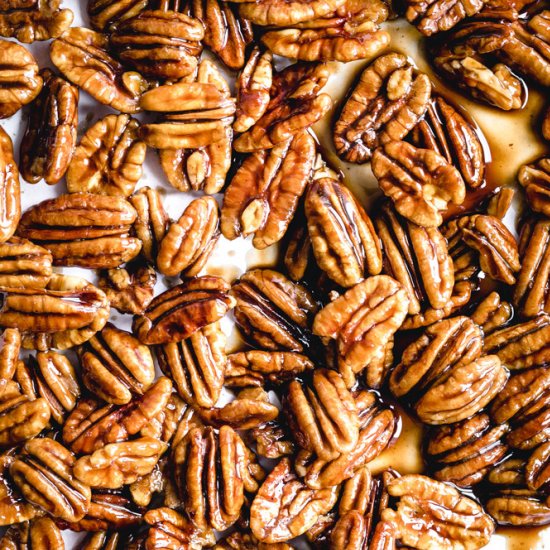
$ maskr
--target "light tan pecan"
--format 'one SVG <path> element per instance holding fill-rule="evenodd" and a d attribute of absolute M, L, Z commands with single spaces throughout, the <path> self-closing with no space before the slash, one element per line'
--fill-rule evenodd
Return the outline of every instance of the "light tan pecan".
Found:
<path fill-rule="evenodd" d="M 132 67 L 146 77 L 163 80 L 177 80 L 194 72 L 198 64 L 198 57 L 202 50 L 201 40 L 205 37 L 205 30 L 200 21 L 184 14 L 169 10 L 159 10 L 145 10 L 134 17 L 120 22 L 110 37 L 110 44 L 114 49 L 120 61 Z"/>
<path fill-rule="evenodd" d="M 224 382 L 227 358 L 225 352 L 226 338 L 218 322 L 203 327 L 188 338 L 176 343 L 169 343 L 157 347 L 155 351 L 161 370 L 173 380 L 176 389 L 185 402 L 200 407 L 213 407 L 219 399 Z"/>
<path fill-rule="evenodd" d="M 68 417 L 63 427 L 63 440 L 75 454 L 90 454 L 108 444 L 128 440 L 129 437 L 138 433 L 166 407 L 172 391 L 172 384 L 168 378 L 162 376 L 141 396 L 137 397 L 128 404 L 120 406 L 110 404 L 106 405 L 102 402 L 88 397 L 80 399 L 75 408 Z"/>
<path fill-rule="evenodd" d="M 191 279 L 166 291 L 155 298 L 142 315 L 134 319 L 133 328 L 134 332 L 144 344 L 164 344 L 180 341 L 190 336 L 205 326 L 221 319 L 235 304 L 234 298 L 228 294 L 230 287 L 222 278 L 210 276 L 204 276 Z"/>
<path fill-rule="evenodd" d="M 496 292 L 492 292 L 481 302 L 477 306 L 470 316 L 472 321 L 481 327 L 485 336 L 487 336 L 507 325 L 513 316 L 513 308 L 510 303 L 501 299 L 500 295 Z"/>
<path fill-rule="evenodd" d="M 525 474 L 527 486 L 532 490 L 537 491 L 545 488 L 550 480 L 549 475 L 548 463 L 550 455 L 550 442 L 546 442 L 535 449 L 529 458 L 525 466 Z"/>
<path fill-rule="evenodd" d="M 130 236 L 131 227 L 136 218 L 136 212 L 130 203 L 121 197 L 112 197 L 88 193 L 71 193 L 38 203 L 25 212 L 18 227 L 18 236 L 27 238 L 49 250 L 53 257 L 53 265 L 76 266 L 91 268 L 114 268 L 136 257 L 141 248 L 141 241 L 137 238 Z"/>
<path fill-rule="evenodd" d="M 139 108 L 139 98 L 147 83 L 139 73 L 125 70 L 123 66 L 108 53 L 108 39 L 106 35 L 81 27 L 73 27 L 66 31 L 50 44 L 50 56 L 53 63 L 69 81 L 77 85 L 87 92 L 100 103 L 110 106 L 124 113 L 135 113 Z"/>
<path fill-rule="evenodd" d="M 316 64 L 296 63 L 274 74 L 270 94 L 271 98 L 264 114 L 251 128 L 237 138 L 234 143 L 235 150 L 239 152 L 251 152 L 264 149 L 271 148 L 276 144 L 287 140 L 296 134 L 310 127 L 322 118 L 332 106 L 332 101 L 330 95 L 320 92 L 325 85 L 332 71 L 331 67 L 324 63 Z"/>
<path fill-rule="evenodd" d="M 261 250 L 281 240 L 298 206 L 298 202 L 303 193 L 310 178 L 316 154 L 316 146 L 313 137 L 304 130 L 285 141 L 278 143 L 271 149 L 254 152 L 245 159 L 233 177 L 225 191 L 221 216 L 221 229 L 224 236 L 231 240 L 241 236 L 254 235 L 253 246 Z"/>
<path fill-rule="evenodd" d="M 406 315 L 408 306 L 408 300 L 406 292 L 398 282 L 384 274 L 369 278 L 347 290 L 343 295 L 327 305 L 316 315 L 313 326 L 313 333 L 323 338 L 336 340 L 339 370 L 347 386 L 352 387 L 355 381 L 355 375 L 369 366 L 372 362 L 376 362 L 385 357 L 387 343 L 401 326 Z"/>
<path fill-rule="evenodd" d="M 0 127 L 0 243 L 3 243 L 12 237 L 20 220 L 21 214 L 19 172 L 13 156 L 13 147 L 11 139 L 4 130 Z M 1 92 L 0 90 L 0 105 L 2 105 Z M 0 64 L 1 62 L 1 53 L 0 55 Z"/>
<path fill-rule="evenodd" d="M 337 501 L 337 488 L 315 489 L 308 488 L 296 475 L 289 459 L 283 458 L 267 477 L 257 493 L 252 503 L 250 511 L 250 527 L 255 537 L 261 541 L 268 543 L 278 543 L 287 541 L 304 533 L 317 522 L 319 516 L 329 511 Z"/>
<path fill-rule="evenodd" d="M 35 102 L 29 116 L 27 128 L 22 140 L 20 152 L 20 164 L 21 174 L 26 181 L 36 183 L 43 178 L 49 184 L 55 184 L 65 175 L 75 148 L 78 119 L 78 105 L 79 95 L 78 88 L 62 78 L 57 76 L 47 68 L 40 72 L 45 84 Z"/>
<path fill-rule="evenodd" d="M 114 28 L 117 24 L 133 17 L 137 15 L 146 8 L 149 0 L 88 0 L 87 11 L 92 28 L 99 31 L 110 30 Z"/>
<path fill-rule="evenodd" d="M 21 335 L 18 329 L 14 328 L 9 328 L 3 330 L 0 336 L 0 397 L 8 388 L 8 384 L 13 378 L 15 374 L 17 366 L 21 344 Z"/>
<path fill-rule="evenodd" d="M 66 349 L 83 343 L 104 326 L 109 316 L 109 305 L 105 295 L 98 289 L 83 279 L 61 275 L 53 275 L 45 289 L 22 289 L 1 287 L 0 291 L 3 295 L 3 307 L 0 313 L 0 326 L 19 329 L 22 335 L 22 346 L 27 349 L 47 350 L 52 348 Z"/>
<path fill-rule="evenodd" d="M 157 265 L 160 272 L 165 275 L 170 276 L 180 275 L 187 277 L 197 276 L 208 260 L 219 237 L 218 224 L 219 217 L 217 202 L 211 197 L 202 197 L 192 201 L 186 208 L 179 220 L 171 225 L 160 243 L 157 258 Z"/>
<path fill-rule="evenodd" d="M 0 539 L 0 547 L 6 550 L 23 550 L 28 548 L 32 548 L 36 550 L 52 550 L 54 549 L 65 550 L 65 544 L 59 528 L 54 521 L 54 520 L 48 517 L 40 517 L 30 521 L 11 526 Z"/>
<path fill-rule="evenodd" d="M 406 55 L 391 53 L 379 57 L 363 71 L 357 84 L 346 101 L 335 123 L 333 138 L 337 154 L 347 162 L 364 163 L 368 161 L 377 147 L 388 142 L 401 140 L 417 124 L 428 108 L 431 91 L 431 84 L 427 75 L 415 72 Z"/>
<path fill-rule="evenodd" d="M 395 478 L 387 486 L 388 493 L 393 497 L 399 499 L 395 510 L 388 508 L 382 511 L 382 520 L 393 524 L 397 529 L 398 537 L 402 544 L 413 547 L 450 549 L 454 548 L 475 549 L 481 548 L 487 544 L 495 528 L 493 521 L 474 500 L 464 496 L 452 486 L 431 479 L 425 476 L 411 474 Z"/>
<path fill-rule="evenodd" d="M 34 244 L 30 241 L 16 237 L 12 237 L 7 241 L 0 244 L 0 286 L 12 288 L 44 288 L 47 284 L 52 274 L 52 256 L 46 249 Z"/>
<path fill-rule="evenodd" d="M 143 172 L 142 166 L 145 159 L 146 145 L 138 139 L 139 122 L 127 115 L 108 115 L 91 126 L 85 133 L 75 151 L 66 174 L 67 188 L 70 193 L 84 192 L 97 194 L 127 197 L 131 195 Z"/>
<path fill-rule="evenodd" d="M 287 279 L 284 275 L 272 270 L 265 269 L 248 271 L 232 286 L 231 294 L 237 300 L 234 312 L 237 324 L 249 339 L 264 349 L 272 351 L 291 351 L 302 352 L 311 348 L 312 336 L 309 329 L 311 318 L 318 309 L 311 294 L 306 288 Z"/>
<path fill-rule="evenodd" d="M 50 409 L 47 401 L 42 398 L 32 400 L 22 395 L 14 397 L 3 398 L 0 402 L 0 447 L 5 448 L 10 448 L 22 443 L 38 435 L 47 425 L 50 419 Z"/>
<path fill-rule="evenodd" d="M 531 209 L 546 216 L 550 215 L 550 157 L 543 157 L 532 163 L 523 165 L 518 174 L 518 181 L 525 190 L 527 201 Z"/>
<path fill-rule="evenodd" d="M 135 209 L 137 213 L 137 217 L 134 223 L 134 230 L 137 236 L 142 241 L 142 253 L 146 260 L 151 263 L 155 262 L 157 257 L 159 244 L 168 230 L 169 220 L 168 216 L 164 208 L 158 191 L 149 187 L 142 187 L 128 199 Z"/>

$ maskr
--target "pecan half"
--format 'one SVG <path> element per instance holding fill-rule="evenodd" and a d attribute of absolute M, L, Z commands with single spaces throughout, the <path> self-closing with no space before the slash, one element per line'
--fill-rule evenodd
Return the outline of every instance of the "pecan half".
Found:
<path fill-rule="evenodd" d="M 146 8 L 149 0 L 88 0 L 87 11 L 92 28 L 99 31 L 109 30 L 115 27 L 117 23 L 122 22 L 137 15 Z"/>
<path fill-rule="evenodd" d="M 471 315 L 471 320 L 482 328 L 485 336 L 487 336 L 507 325 L 513 316 L 513 307 L 509 302 L 503 301 L 497 292 L 492 292 L 478 305 Z"/>
<path fill-rule="evenodd" d="M 23 395 L 9 398 L 3 398 L 0 402 L 0 447 L 5 448 L 10 448 L 15 446 L 38 435 L 48 424 L 50 417 L 50 409 L 46 400 L 42 398 L 31 400 Z"/>
<path fill-rule="evenodd" d="M 13 156 L 13 147 L 11 139 L 4 130 L 0 127 L 0 243 L 3 243 L 12 237 L 20 221 L 21 213 L 19 172 Z M 1 90 L 0 92 L 0 105 L 2 105 Z M 1 62 L 1 53 L 0 55 L 0 64 Z"/>
<path fill-rule="evenodd" d="M 364 163 L 368 161 L 377 147 L 390 141 L 400 141 L 416 125 L 428 108 L 431 91 L 431 84 L 427 75 L 415 72 L 407 57 L 396 53 L 390 53 L 377 59 L 363 71 L 357 84 L 346 101 L 334 126 L 333 138 L 337 154 L 347 162 Z"/>
<path fill-rule="evenodd" d="M 527 201 L 532 210 L 539 212 L 547 216 L 550 215 L 550 157 L 544 157 L 531 164 L 526 164 L 522 166 L 518 174 L 518 181 L 525 189 Z"/>
<path fill-rule="evenodd" d="M 2 395 L 6 390 L 9 383 L 13 378 L 16 371 L 21 344 L 21 336 L 19 331 L 14 328 L 9 328 L 2 331 L 0 338 L 0 395 Z"/>
<path fill-rule="evenodd" d="M 534 450 L 526 464 L 525 471 L 526 482 L 529 488 L 536 491 L 546 488 L 549 481 L 550 481 L 548 463 L 550 456 L 550 442 L 545 442 Z"/>
<path fill-rule="evenodd" d="M 131 195 L 143 172 L 142 166 L 145 159 L 146 145 L 138 139 L 139 122 L 127 115 L 108 115 L 91 126 L 85 133 L 75 151 L 69 166 L 66 177 L 68 193 L 83 192 L 126 197 Z"/>
<path fill-rule="evenodd" d="M 30 521 L 11 526 L 3 535 L 0 540 L 0 546 L 6 550 L 22 550 L 28 548 L 33 548 L 39 550 L 52 550 L 57 547 L 61 550 L 65 550 L 65 544 L 59 528 L 51 518 L 47 517 L 39 517 Z"/>
<path fill-rule="evenodd" d="M 0 286 L 11 288 L 44 288 L 47 284 L 52 274 L 52 256 L 46 249 L 34 244 L 30 241 L 16 237 L 12 237 L 7 241 L 0 244 Z"/>

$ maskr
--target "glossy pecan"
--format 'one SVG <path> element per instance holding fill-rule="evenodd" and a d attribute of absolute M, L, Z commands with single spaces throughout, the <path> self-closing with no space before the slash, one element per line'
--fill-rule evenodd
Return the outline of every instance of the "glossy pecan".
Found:
<path fill-rule="evenodd" d="M 27 240 L 16 237 L 12 237 L 7 241 L 0 244 L 0 286 L 12 288 L 44 288 L 47 284 L 52 274 L 52 256 L 47 250 Z"/>
<path fill-rule="evenodd" d="M 550 157 L 542 157 L 533 163 L 523 165 L 518 174 L 518 181 L 525 190 L 527 201 L 531 209 L 546 216 L 550 215 Z"/>
<path fill-rule="evenodd" d="M 117 23 L 122 22 L 137 15 L 146 8 L 149 0 L 88 0 L 87 11 L 92 28 L 99 31 L 110 30 L 115 27 Z"/>
<path fill-rule="evenodd" d="M 525 466 L 525 472 L 526 482 L 529 488 L 534 491 L 543 490 L 546 488 L 550 480 L 549 476 L 550 472 L 548 467 L 548 463 L 550 456 L 550 442 L 546 442 L 535 449 L 529 458 Z"/>
<path fill-rule="evenodd" d="M 291 436 L 287 427 L 277 421 L 273 421 L 261 425 L 249 431 L 246 438 L 248 442 L 253 441 L 256 446 L 256 453 L 260 456 L 272 459 L 277 459 L 287 455 L 294 455 L 295 446 L 291 439 Z"/>
<path fill-rule="evenodd" d="M 0 129 L 0 243 L 3 243 L 12 237 L 20 221 L 21 213 L 19 171 L 13 157 L 13 148 L 11 139 L 3 129 Z M 1 90 L 0 92 L 0 105 L 2 105 Z"/>
<path fill-rule="evenodd" d="M 49 421 L 50 417 L 50 409 L 47 401 L 42 398 L 32 400 L 22 395 L 14 397 L 8 398 L 3 397 L 0 403 L 0 447 L 5 448 L 10 448 L 22 443 L 36 436 L 45 428 Z"/>
<path fill-rule="evenodd" d="M 428 108 L 431 91 L 431 84 L 427 75 L 415 72 L 407 57 L 401 54 L 392 53 L 381 56 L 363 71 L 357 84 L 346 101 L 334 126 L 333 138 L 337 154 L 347 162 L 364 163 L 368 161 L 377 147 L 390 141 L 400 141 L 416 125 Z"/>
<path fill-rule="evenodd" d="M 472 321 L 481 327 L 485 336 L 487 336 L 507 325 L 512 318 L 514 312 L 511 304 L 501 299 L 500 295 L 496 292 L 492 292 L 481 302 L 477 306 L 470 316 Z"/>
<path fill-rule="evenodd" d="M 0 396 L 5 392 L 9 383 L 13 378 L 15 374 L 17 366 L 21 344 L 21 335 L 18 329 L 14 328 L 9 328 L 2 331 L 0 338 Z"/>
<path fill-rule="evenodd" d="M 40 517 L 30 521 L 11 526 L 4 534 L 0 540 L 0 547 L 9 550 L 22 550 L 28 548 L 32 548 L 38 550 L 53 550 L 54 548 L 65 549 L 65 544 L 59 528 L 54 521 L 54 520 L 48 517 Z"/>

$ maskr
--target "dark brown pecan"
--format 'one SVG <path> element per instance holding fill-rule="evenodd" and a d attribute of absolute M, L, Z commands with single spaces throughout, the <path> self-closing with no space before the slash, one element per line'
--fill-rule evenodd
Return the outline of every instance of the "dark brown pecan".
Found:
<path fill-rule="evenodd" d="M 124 113 L 135 113 L 139 108 L 139 98 L 142 92 L 146 87 L 146 82 L 142 76 L 136 72 L 125 71 L 124 67 L 108 54 L 108 37 L 102 34 L 82 27 L 74 27 L 66 31 L 50 44 L 50 56 L 53 63 L 66 78 L 86 91 L 100 103 L 110 106 Z"/>
<path fill-rule="evenodd" d="M 250 513 L 250 525 L 252 532 L 257 539 L 266 543 L 280 543 L 294 538 L 304 533 L 317 522 L 319 516 L 329 511 L 337 501 L 337 487 L 321 489 L 310 489 L 296 476 L 289 459 L 283 458 L 267 477 L 257 493 L 252 503 Z"/>
<path fill-rule="evenodd" d="M 30 521 L 11 526 L 0 539 L 0 547 L 6 550 L 25 550 L 28 548 L 35 550 L 55 550 L 53 549 L 65 550 L 65 544 L 59 528 L 51 518 L 47 517 L 41 517 Z"/>
<path fill-rule="evenodd" d="M 518 174 L 518 181 L 524 187 L 528 203 L 532 210 L 539 212 L 546 216 L 550 215 L 550 157 L 543 157 L 533 163 L 523 165 Z"/>
<path fill-rule="evenodd" d="M 286 140 L 275 145 L 272 149 L 254 152 L 244 160 L 225 191 L 222 209 L 221 228 L 223 235 L 230 240 L 243 236 L 254 234 L 253 245 L 260 250 L 282 239 L 296 211 L 300 197 L 303 193 L 310 178 L 316 155 L 316 146 L 313 137 L 308 133 L 303 131 Z"/>
<path fill-rule="evenodd" d="M 366 274 L 377 275 L 382 269 L 382 255 L 379 240 L 369 217 L 350 191 L 336 180 L 328 178 L 321 178 L 313 181 L 308 187 L 305 203 L 305 211 L 309 235 L 314 255 L 319 267 L 325 271 L 329 277 L 339 285 L 348 288 L 360 282 Z"/>
<path fill-rule="evenodd" d="M 546 489 L 550 480 L 549 474 L 550 474 L 549 466 L 550 450 L 550 442 L 546 442 L 535 449 L 529 458 L 525 466 L 525 474 L 527 486 L 532 490 L 537 491 L 542 489 Z"/>
<path fill-rule="evenodd" d="M 92 28 L 99 31 L 110 30 L 120 23 L 137 15 L 146 8 L 149 0 L 88 0 L 87 11 Z"/>
<path fill-rule="evenodd" d="M 543 136 L 546 140 L 550 141 L 550 108 L 548 108 L 545 114 L 544 121 L 543 119 L 542 132 Z"/>
<path fill-rule="evenodd" d="M 7 398 L 3 397 L 0 403 L 0 447 L 5 448 L 11 448 L 39 434 L 48 424 L 50 417 L 50 409 L 47 401 L 42 398 L 32 400 L 20 394 L 19 396 Z"/>
<path fill-rule="evenodd" d="M 19 171 L 13 157 L 13 147 L 11 139 L 4 130 L 0 127 L 0 243 L 3 243 L 12 237 L 20 221 L 21 213 Z M 1 90 L 0 91 L 0 112 L 3 104 Z M 0 52 L 0 65 L 2 62 Z M 0 75 L 0 87 L 1 85 L 1 73 Z"/>
<path fill-rule="evenodd" d="M 21 344 L 21 334 L 16 328 L 9 328 L 2 331 L 0 338 L 0 396 L 5 392 L 9 383 L 13 378 L 15 374 L 17 366 Z"/>
<path fill-rule="evenodd" d="M 49 184 L 55 184 L 65 175 L 72 157 L 76 141 L 78 118 L 78 105 L 79 95 L 78 88 L 62 78 L 57 76 L 47 68 L 40 72 L 44 81 L 44 85 L 40 94 L 35 101 L 29 115 L 27 128 L 21 144 L 20 155 L 20 164 L 21 174 L 26 181 L 36 183 L 43 178 Z"/>
<path fill-rule="evenodd" d="M 332 106 L 332 101 L 330 95 L 319 92 L 326 84 L 332 69 L 326 64 L 311 64 L 299 63 L 290 66 L 274 74 L 270 94 L 271 98 L 264 115 L 248 130 L 236 139 L 234 143 L 235 150 L 239 152 L 251 152 L 264 149 L 271 148 L 276 144 L 287 140 L 296 134 L 308 128 L 322 118 Z"/>
<path fill-rule="evenodd" d="M 494 465 L 502 460 L 508 451 L 507 445 L 502 441 L 509 428 L 507 424 L 493 425 L 486 414 L 479 414 L 458 423 L 440 427 L 429 433 L 428 442 L 426 448 L 426 459 L 429 464 L 435 478 L 441 481 L 451 482 L 460 487 L 468 487 L 478 483 L 484 478 Z"/>
<path fill-rule="evenodd" d="M 513 308 L 511 304 L 501 299 L 500 295 L 496 292 L 492 292 L 478 305 L 471 315 L 471 320 L 482 328 L 485 336 L 487 336 L 507 325 L 513 316 Z"/>
<path fill-rule="evenodd" d="M 110 404 L 106 405 L 92 398 L 82 398 L 68 417 L 63 427 L 63 440 L 70 447 L 72 451 L 78 454 L 89 454 L 110 443 L 125 441 L 131 436 L 139 432 L 167 406 L 173 386 L 168 378 L 162 376 L 143 395 L 134 399 L 126 405 L 118 406 Z"/>
<path fill-rule="evenodd" d="M 180 341 L 190 336 L 205 326 L 221 319 L 235 304 L 234 298 L 228 294 L 230 287 L 222 278 L 210 276 L 204 276 L 191 279 L 166 291 L 155 298 L 142 315 L 134 319 L 133 329 L 142 343 L 150 344 L 164 344 Z"/>
<path fill-rule="evenodd" d="M 338 155 L 349 162 L 362 163 L 369 161 L 375 148 L 390 141 L 402 140 L 418 122 L 428 108 L 431 91 L 431 85 L 428 75 L 415 72 L 406 55 L 391 53 L 378 58 L 364 70 L 356 86 L 345 103 L 334 127 L 334 143 Z"/>
<path fill-rule="evenodd" d="M 7 241 L 0 244 L 0 286 L 11 288 L 44 288 L 47 284 L 52 274 L 52 256 L 46 249 L 34 244 L 30 241 L 16 237 L 12 237 Z"/>
<path fill-rule="evenodd" d="M 134 17 L 121 22 L 117 25 L 115 30 L 110 36 L 110 44 L 114 49 L 120 61 L 134 68 L 145 76 L 155 79 L 177 80 L 194 72 L 198 64 L 198 57 L 203 49 L 200 41 L 204 38 L 205 30 L 200 21 L 184 14 L 169 10 L 147 10 Z"/>
<path fill-rule="evenodd" d="M 156 354 L 162 371 L 173 380 L 175 387 L 179 394 L 187 403 L 201 407 L 213 407 L 219 399 L 224 382 L 227 358 L 225 352 L 226 338 L 218 322 L 203 327 L 188 338 L 179 342 L 165 344 L 156 348 Z"/>
<path fill-rule="evenodd" d="M 143 172 L 142 166 L 145 159 L 146 145 L 138 139 L 139 122 L 127 115 L 108 115 L 91 126 L 85 133 L 75 151 L 69 166 L 66 177 L 68 193 L 75 193 L 82 192 L 127 197 L 132 194 L 137 183 L 141 177 Z"/>
<path fill-rule="evenodd" d="M 192 201 L 186 208 L 179 220 L 171 225 L 160 244 L 157 259 L 157 265 L 160 272 L 168 276 L 176 276 L 180 274 L 185 277 L 191 277 L 197 275 L 205 265 L 219 237 L 218 224 L 219 217 L 217 202 L 211 197 L 202 197 Z"/>

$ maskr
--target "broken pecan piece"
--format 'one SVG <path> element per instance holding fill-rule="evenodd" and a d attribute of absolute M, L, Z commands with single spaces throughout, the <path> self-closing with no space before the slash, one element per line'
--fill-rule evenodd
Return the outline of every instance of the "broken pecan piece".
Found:
<path fill-rule="evenodd" d="M 533 163 L 523 165 L 518 174 L 518 181 L 525 189 L 527 201 L 531 209 L 546 216 L 550 216 L 550 157 L 543 157 Z"/>
<path fill-rule="evenodd" d="M 513 307 L 509 302 L 503 301 L 497 292 L 492 292 L 479 304 L 471 315 L 471 320 L 482 328 L 485 337 L 506 326 L 513 316 Z"/>

